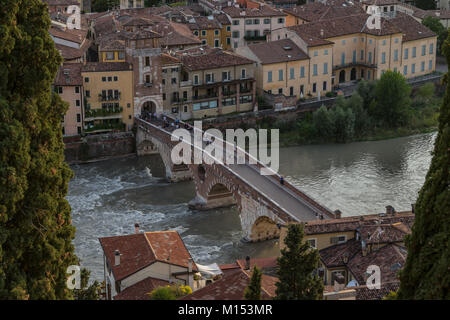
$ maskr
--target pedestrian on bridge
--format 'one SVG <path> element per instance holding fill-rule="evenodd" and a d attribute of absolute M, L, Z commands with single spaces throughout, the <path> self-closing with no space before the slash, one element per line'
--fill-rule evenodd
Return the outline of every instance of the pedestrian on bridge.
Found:
<path fill-rule="evenodd" d="M 284 185 L 284 179 L 281 175 L 280 177 L 280 184 L 283 185 Z"/>

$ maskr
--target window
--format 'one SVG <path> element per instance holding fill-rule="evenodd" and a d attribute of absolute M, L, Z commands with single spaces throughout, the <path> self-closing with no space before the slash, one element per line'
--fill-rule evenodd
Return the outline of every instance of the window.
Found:
<path fill-rule="evenodd" d="M 356 61 L 357 57 L 356 59 L 357 54 L 356 50 L 353 50 L 352 57 L 352 61 L 355 65 Z"/>
<path fill-rule="evenodd" d="M 145 65 L 146 67 L 150 66 L 150 57 L 145 57 Z"/>
<path fill-rule="evenodd" d="M 325 80 L 323 83 L 323 91 L 326 91 L 327 89 L 327 83 Z"/>
<path fill-rule="evenodd" d="M 171 80 L 171 84 L 176 84 L 177 82 L 177 78 L 172 78 Z"/>
<path fill-rule="evenodd" d="M 369 39 L 369 44 L 372 44 L 372 39 Z"/>
<path fill-rule="evenodd" d="M 328 49 L 325 49 L 324 51 L 324 55 L 328 55 Z"/>
<path fill-rule="evenodd" d="M 76 106 L 79 107 L 80 105 L 80 100 L 76 100 Z"/>
<path fill-rule="evenodd" d="M 293 96 L 294 94 L 294 88 L 292 87 L 290 87 L 290 96 Z"/>
<path fill-rule="evenodd" d="M 422 45 L 422 56 L 425 56 L 426 54 L 426 45 Z"/>
<path fill-rule="evenodd" d="M 341 56 L 341 65 L 344 65 L 345 63 L 345 53 L 342 53 Z"/>
<path fill-rule="evenodd" d="M 58 88 L 58 93 L 61 94 L 63 93 L 63 89 L 60 85 Z"/>
<path fill-rule="evenodd" d="M 195 36 L 198 36 L 199 34 L 198 30 L 195 30 L 194 33 Z"/>
<path fill-rule="evenodd" d="M 398 49 L 395 49 L 394 52 L 394 62 L 398 61 Z"/>
<path fill-rule="evenodd" d="M 394 40 L 394 44 L 395 42 L 396 44 L 399 42 L 399 38 L 395 38 Z"/>
<path fill-rule="evenodd" d="M 278 72 L 278 77 L 279 81 L 283 81 L 283 71 L 281 68 Z"/>
<path fill-rule="evenodd" d="M 283 94 L 283 89 L 281 88 L 278 89 L 278 94 Z"/>
<path fill-rule="evenodd" d="M 202 40 L 201 41 L 202 45 L 206 45 L 207 43 L 208 42 L 204 39 Z"/>
<path fill-rule="evenodd" d="M 382 55 L 381 59 L 382 57 L 382 62 L 380 63 L 385 64 L 386 62 L 386 53 L 384 52 L 383 51 Z"/>
<path fill-rule="evenodd" d="M 368 55 L 368 62 L 371 63 L 372 63 L 372 52 L 369 52 Z"/>
<path fill-rule="evenodd" d="M 317 64 L 314 64 L 313 67 L 313 76 L 317 76 L 318 72 Z"/>
<path fill-rule="evenodd" d="M 239 31 L 233 31 L 232 34 L 232 38 L 239 38 L 240 36 Z"/>
<path fill-rule="evenodd" d="M 165 99 L 166 101 L 166 94 L 164 92 L 162 96 L 164 101 Z"/>
<path fill-rule="evenodd" d="M 345 236 L 341 236 L 331 237 L 330 239 L 330 243 L 333 244 L 338 244 L 345 243 L 346 241 L 346 236 L 344 235 Z"/>
<path fill-rule="evenodd" d="M 80 92 L 80 88 L 79 87 L 75 87 L 75 93 L 79 93 Z"/>
<path fill-rule="evenodd" d="M 278 18 L 278 22 L 279 24 L 283 24 L 284 22 L 284 18 Z"/>
<path fill-rule="evenodd" d="M 421 72 L 424 72 L 425 70 L 425 62 L 421 62 Z"/>
<path fill-rule="evenodd" d="M 227 81 L 231 80 L 230 73 L 230 71 L 224 71 L 226 72 L 222 72 L 222 81 Z"/>
<path fill-rule="evenodd" d="M 260 24 L 260 20 L 258 19 L 254 19 L 253 24 L 258 25 L 256 24 Z"/>
<path fill-rule="evenodd" d="M 413 47 L 412 50 L 412 58 L 415 58 L 416 56 L 416 47 Z"/>
<path fill-rule="evenodd" d="M 268 71 L 268 81 L 269 83 L 272 82 L 272 71 Z"/>
<path fill-rule="evenodd" d="M 305 68 L 303 65 L 300 69 L 300 78 L 304 78 L 305 76 Z"/>
<path fill-rule="evenodd" d="M 429 60 L 429 70 L 432 70 L 433 68 L 433 60 Z"/>
<path fill-rule="evenodd" d="M 407 65 L 405 65 L 403 70 L 403 74 L 406 76 L 407 75 L 407 71 L 408 69 Z"/>
<path fill-rule="evenodd" d="M 314 51 L 314 56 L 318 56 L 318 51 Z"/>
<path fill-rule="evenodd" d="M 231 39 L 232 38 L 228 37 L 226 39 L 226 44 L 229 45 L 231 44 Z"/>
<path fill-rule="evenodd" d="M 238 48 L 238 42 L 234 42 L 233 46 L 234 48 Z"/>
<path fill-rule="evenodd" d="M 434 50 L 434 44 L 432 44 L 434 43 L 430 44 L 430 48 L 429 53 L 432 54 L 433 54 Z"/>
<path fill-rule="evenodd" d="M 118 76 L 114 76 L 114 81 L 117 82 L 118 80 Z"/>
<path fill-rule="evenodd" d="M 106 60 L 114 60 L 114 52 L 106 52 Z"/>
<path fill-rule="evenodd" d="M 121 60 L 125 60 L 125 53 L 123 52 L 119 52 L 118 55 L 118 59 Z"/>
<path fill-rule="evenodd" d="M 301 85 L 300 88 L 300 95 L 302 95 L 304 91 L 304 85 Z"/>
<path fill-rule="evenodd" d="M 194 75 L 194 83 L 195 85 L 199 84 L 199 76 L 198 75 Z"/>
<path fill-rule="evenodd" d="M 290 80 L 295 79 L 295 69 L 294 68 L 290 68 L 290 79 L 292 79 Z"/>
<path fill-rule="evenodd" d="M 107 78 L 106 77 L 102 77 L 102 82 L 106 82 Z"/>
<path fill-rule="evenodd" d="M 246 69 L 241 69 L 241 79 L 245 79 L 246 77 Z"/>
<path fill-rule="evenodd" d="M 313 92 L 315 93 L 317 88 L 315 87 L 317 87 L 316 83 L 313 83 Z"/>
<path fill-rule="evenodd" d="M 217 29 L 214 31 L 215 35 L 219 35 L 219 30 Z"/>
<path fill-rule="evenodd" d="M 323 74 L 328 74 L 328 63 L 324 63 L 323 68 Z"/>
<path fill-rule="evenodd" d="M 81 127 L 77 127 L 77 130 L 78 134 L 81 134 Z"/>
<path fill-rule="evenodd" d="M 361 50 L 360 53 L 360 60 L 363 60 L 364 58 L 364 50 Z"/>
<path fill-rule="evenodd" d="M 357 38 L 353 38 L 353 42 L 356 43 L 357 43 Z"/>
<path fill-rule="evenodd" d="M 316 248 L 316 239 L 308 239 L 306 240 L 308 244 L 309 244 L 311 248 Z"/>
<path fill-rule="evenodd" d="M 79 114 L 77 114 L 77 121 L 78 123 L 81 122 L 81 115 Z"/>
<path fill-rule="evenodd" d="M 239 25 L 240 21 L 238 20 L 233 20 L 233 25 Z"/>
<path fill-rule="evenodd" d="M 165 85 L 166 83 L 165 79 L 162 79 L 162 85 Z"/>
<path fill-rule="evenodd" d="M 112 77 L 108 77 L 108 82 L 112 82 Z"/>
<path fill-rule="evenodd" d="M 90 90 L 86 90 L 85 93 L 86 97 L 90 97 Z"/>
<path fill-rule="evenodd" d="M 201 33 L 202 36 L 206 36 L 206 30 L 202 30 Z"/>
<path fill-rule="evenodd" d="M 227 32 L 230 32 L 231 31 L 231 27 L 229 26 L 227 26 L 226 29 Z"/>
<path fill-rule="evenodd" d="M 220 46 L 220 44 L 219 39 L 215 39 L 214 41 L 214 45 L 216 48 Z"/>
<path fill-rule="evenodd" d="M 206 79 L 206 83 L 213 83 L 214 81 L 214 74 L 210 73 L 208 74 L 206 74 L 205 81 Z"/>
<path fill-rule="evenodd" d="M 406 47 L 404 50 L 404 59 L 408 59 L 409 51 L 408 47 L 407 49 Z"/>
<path fill-rule="evenodd" d="M 151 80 L 150 75 L 145 75 L 145 83 L 149 84 L 150 82 L 151 84 Z"/>
<path fill-rule="evenodd" d="M 265 23 L 263 24 L 270 24 L 270 20 L 271 19 L 267 18 L 266 19 L 265 18 L 263 22 Z"/>
<path fill-rule="evenodd" d="M 253 20 L 249 19 L 247 20 L 245 20 L 245 24 L 248 25 L 249 25 L 253 24 Z"/>
<path fill-rule="evenodd" d="M 188 107 L 186 106 L 184 106 L 184 112 L 187 112 L 188 111 Z"/>
<path fill-rule="evenodd" d="M 342 41 L 342 45 L 345 45 L 346 44 L 346 40 L 344 38 Z"/>
<path fill-rule="evenodd" d="M 411 73 L 414 74 L 415 72 L 415 64 L 412 64 L 411 67 Z"/>
<path fill-rule="evenodd" d="M 383 40 L 382 43 L 383 46 L 387 45 L 386 44 L 386 40 Z"/>

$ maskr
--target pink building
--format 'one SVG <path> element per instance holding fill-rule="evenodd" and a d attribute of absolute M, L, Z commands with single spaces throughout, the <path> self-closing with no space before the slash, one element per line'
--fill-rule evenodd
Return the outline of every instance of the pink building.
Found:
<path fill-rule="evenodd" d="M 54 84 L 55 93 L 56 91 L 63 100 L 69 104 L 69 108 L 66 113 L 63 120 L 63 136 L 73 136 L 82 134 L 83 122 L 83 103 L 81 67 L 82 67 L 81 63 L 64 63 L 60 68 L 56 76 Z"/>

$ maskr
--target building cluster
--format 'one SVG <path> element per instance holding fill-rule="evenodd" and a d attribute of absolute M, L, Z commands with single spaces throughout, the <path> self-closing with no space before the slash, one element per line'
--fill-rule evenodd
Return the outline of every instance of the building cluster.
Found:
<path fill-rule="evenodd" d="M 142 300 L 151 299 L 150 292 L 162 286 L 173 285 L 189 285 L 193 292 L 179 299 L 186 300 L 243 300 L 245 290 L 250 283 L 253 267 L 257 266 L 262 271 L 261 293 L 262 299 L 271 299 L 276 296 L 277 270 L 277 257 L 241 259 L 229 264 L 203 266 L 195 262 L 176 231 L 154 232 L 142 232 L 136 223 L 135 234 L 109 237 L 99 239 L 103 250 L 104 270 L 106 290 L 104 298 L 118 300 Z M 410 233 L 414 218 L 414 212 L 397 212 L 389 205 L 385 213 L 325 220 L 320 219 L 304 223 L 305 241 L 309 243 L 310 247 L 318 250 L 320 257 L 320 266 L 315 272 L 324 281 L 324 299 L 335 300 L 370 300 L 381 299 L 399 287 L 398 273 L 404 266 L 407 254 L 403 238 Z M 380 287 L 372 287 L 372 282 L 369 278 L 372 274 L 370 266 L 378 266 Z M 281 226 L 280 249 L 285 248 L 284 239 L 287 233 L 288 225 Z"/>
<path fill-rule="evenodd" d="M 376 80 L 387 70 L 399 71 L 408 79 L 434 72 L 436 61 L 436 35 L 419 22 L 423 17 L 430 14 L 446 17 L 446 10 L 428 12 L 395 0 L 328 0 L 297 6 L 286 0 L 261 1 L 244 0 L 222 1 L 202 0 L 187 6 L 164 6 L 144 8 L 141 0 L 120 1 L 120 7 L 106 12 L 81 14 L 80 28 L 72 28 L 69 8 L 80 0 L 47 0 L 53 24 L 49 31 L 64 60 L 54 84 L 56 90 L 70 106 L 63 123 L 65 136 L 132 129 L 135 116 L 140 115 L 143 110 L 159 114 L 163 113 L 182 120 L 199 119 L 232 113 L 258 110 L 258 97 L 270 101 L 289 99 L 295 103 L 301 99 L 320 97 L 342 85 L 363 79 Z M 370 16 L 367 11 L 375 5 L 381 13 L 379 28 L 373 29 L 367 22 Z M 82 1 L 82 8 L 89 8 L 89 1 Z"/>

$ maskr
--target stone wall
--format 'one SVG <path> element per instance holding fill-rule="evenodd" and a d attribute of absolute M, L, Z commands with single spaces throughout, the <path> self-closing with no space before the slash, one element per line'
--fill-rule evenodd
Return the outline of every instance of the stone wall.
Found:
<path fill-rule="evenodd" d="M 117 133 L 114 133 L 91 135 L 79 138 L 77 142 L 72 139 L 65 141 L 65 158 L 68 163 L 75 163 L 95 160 L 105 158 L 131 154 L 136 153 L 135 142 L 135 137 L 133 132 L 121 132 Z"/>

